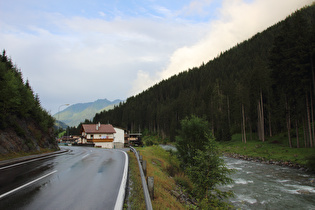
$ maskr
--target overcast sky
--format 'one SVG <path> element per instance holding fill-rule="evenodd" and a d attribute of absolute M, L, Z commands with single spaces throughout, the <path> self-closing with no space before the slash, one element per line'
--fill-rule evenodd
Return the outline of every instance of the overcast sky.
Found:
<path fill-rule="evenodd" d="M 105 98 L 111 100 L 120 99 L 124 100 L 129 97 L 139 93 L 160 81 L 189 68 L 200 66 L 203 62 L 207 62 L 226 50 L 283 19 L 301 7 L 312 4 L 313 0 L 85 0 L 0 0 L 0 50 L 5 49 L 8 55 L 22 72 L 24 80 L 28 79 L 35 93 L 38 93 L 43 107 L 52 114 L 65 108 L 59 106 L 67 103 L 71 104 L 89 102 Z"/>

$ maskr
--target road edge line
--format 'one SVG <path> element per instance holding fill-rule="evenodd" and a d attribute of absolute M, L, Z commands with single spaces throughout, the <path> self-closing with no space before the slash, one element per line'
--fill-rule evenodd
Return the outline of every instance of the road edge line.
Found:
<path fill-rule="evenodd" d="M 114 208 L 115 210 L 119 210 L 123 209 L 123 207 L 125 195 L 126 186 L 128 175 L 129 158 L 126 152 L 121 150 L 117 150 L 124 153 L 125 155 L 125 160 L 124 173 L 122 179 L 122 180 L 119 191 L 116 201 L 116 203 Z"/>
<path fill-rule="evenodd" d="M 0 194 L 0 199 L 10 194 L 23 188 L 36 182 L 44 178 L 53 174 L 57 172 L 57 170 L 53 171 L 45 175 L 34 180 L 23 185 L 12 190 L 1 195 Z"/>

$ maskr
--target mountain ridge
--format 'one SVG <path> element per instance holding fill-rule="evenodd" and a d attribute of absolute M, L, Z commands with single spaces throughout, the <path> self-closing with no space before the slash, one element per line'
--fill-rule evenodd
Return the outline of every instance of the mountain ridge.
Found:
<path fill-rule="evenodd" d="M 53 115 L 57 120 L 62 122 L 66 124 L 71 127 L 76 126 L 82 122 L 86 119 L 91 120 L 95 115 L 95 114 L 105 110 L 109 110 L 113 108 L 121 102 L 124 100 L 117 99 L 113 101 L 111 101 L 105 98 L 106 99 L 99 99 L 93 102 L 82 103 L 78 103 L 71 105 L 65 109 Z"/>

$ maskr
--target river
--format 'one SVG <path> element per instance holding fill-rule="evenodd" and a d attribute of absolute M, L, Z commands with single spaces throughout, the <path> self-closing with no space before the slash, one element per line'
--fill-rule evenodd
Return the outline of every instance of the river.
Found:
<path fill-rule="evenodd" d="M 232 158 L 224 157 L 225 162 L 228 167 L 237 170 L 231 177 L 234 181 L 234 183 L 221 188 L 233 190 L 236 196 L 230 200 L 234 206 L 243 209 L 311 209 L 315 210 L 315 175 L 304 172 L 296 169 L 274 165 L 270 165 L 242 160 Z"/>
<path fill-rule="evenodd" d="M 225 190 L 233 190 L 236 197 L 228 199 L 234 207 L 242 209 L 271 209 L 269 210 L 278 209 L 298 209 L 315 210 L 315 174 L 311 174 L 300 170 L 281 166 L 264 164 L 226 157 L 223 158 L 228 168 L 235 169 L 235 173 L 230 176 L 234 181 L 234 183 L 226 186 L 220 186 L 220 189 Z M 165 149 L 177 149 L 171 146 L 160 145 Z"/>

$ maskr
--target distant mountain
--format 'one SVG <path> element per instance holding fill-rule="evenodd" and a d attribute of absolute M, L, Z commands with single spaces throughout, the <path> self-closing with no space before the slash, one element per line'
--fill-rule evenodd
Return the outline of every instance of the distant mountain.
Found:
<path fill-rule="evenodd" d="M 65 129 L 67 129 L 68 125 L 63 122 L 56 120 L 55 122 L 55 126 L 54 127 L 56 130 L 60 128 Z"/>
<path fill-rule="evenodd" d="M 80 103 L 72 105 L 62 111 L 59 112 L 54 115 L 53 116 L 58 120 L 66 124 L 71 127 L 76 126 L 82 122 L 86 119 L 91 120 L 95 115 L 95 114 L 100 112 L 104 110 L 108 110 L 114 108 L 114 105 L 118 105 L 123 100 L 116 99 L 118 100 L 110 101 L 106 99 L 100 99 L 93 102 L 84 103 Z"/>

